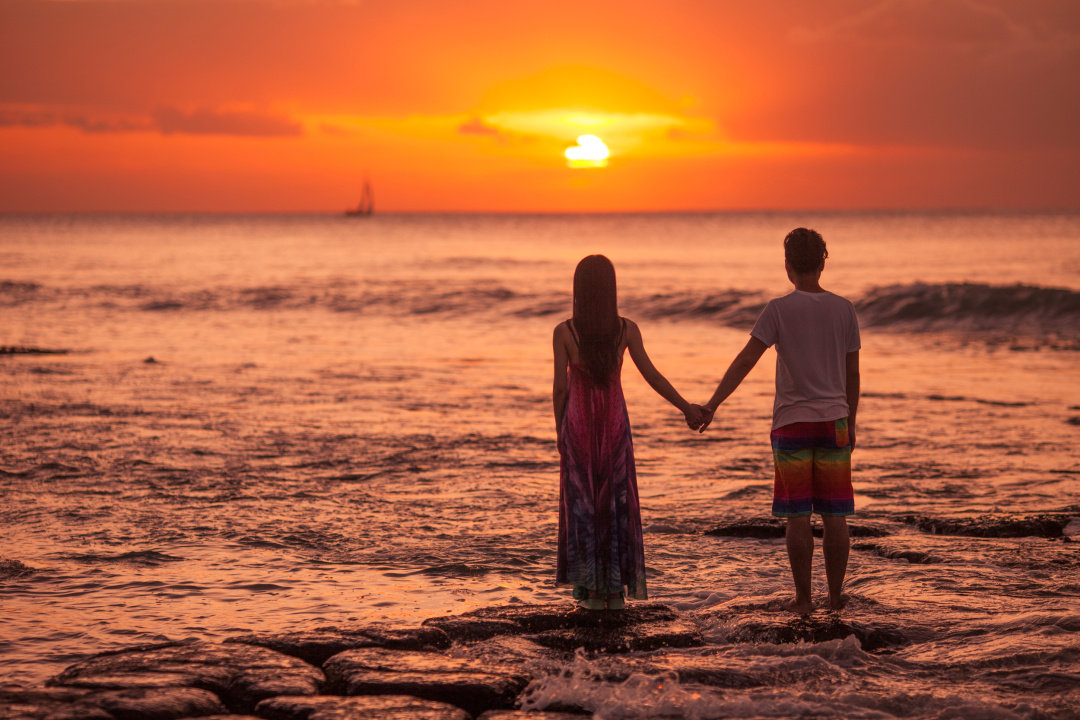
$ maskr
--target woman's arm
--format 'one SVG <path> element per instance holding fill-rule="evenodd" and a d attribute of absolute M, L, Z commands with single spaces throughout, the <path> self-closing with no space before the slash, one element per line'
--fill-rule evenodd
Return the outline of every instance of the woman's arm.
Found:
<path fill-rule="evenodd" d="M 698 414 L 697 407 L 689 403 L 680 395 L 666 378 L 655 367 L 644 348 L 641 334 L 637 324 L 627 318 L 627 347 L 632 359 L 645 380 L 658 394 L 685 414 L 689 425 L 692 417 L 696 418 Z"/>
<path fill-rule="evenodd" d="M 567 371 L 569 360 L 566 341 L 567 332 L 565 323 L 560 323 L 555 329 L 553 337 L 554 372 L 552 397 L 556 428 L 557 441 L 561 447 L 561 424 L 567 401 L 568 390 L 567 379 Z"/>

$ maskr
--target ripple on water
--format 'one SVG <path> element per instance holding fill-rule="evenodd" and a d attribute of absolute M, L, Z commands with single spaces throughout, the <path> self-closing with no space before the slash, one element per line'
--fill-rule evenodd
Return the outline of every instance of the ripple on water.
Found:
<path fill-rule="evenodd" d="M 151 566 L 174 562 L 183 562 L 185 558 L 180 557 L 154 550 L 140 550 L 113 554 L 105 553 L 69 553 L 56 555 L 57 559 L 89 564 L 107 563 L 118 563 Z"/>

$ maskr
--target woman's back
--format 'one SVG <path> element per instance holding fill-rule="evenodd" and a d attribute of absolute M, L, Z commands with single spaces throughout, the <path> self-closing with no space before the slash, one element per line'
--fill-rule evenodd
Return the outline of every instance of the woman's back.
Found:
<path fill-rule="evenodd" d="M 568 351 L 568 394 L 561 425 L 560 526 L 557 582 L 574 585 L 575 597 L 609 602 L 627 597 L 647 598 L 639 504 L 630 427 L 620 380 L 621 358 L 625 350 L 625 321 L 616 340 L 617 360 L 614 370 L 608 378 L 596 378 L 581 360 L 578 336 L 571 320 L 565 324 L 574 341 Z"/>
<path fill-rule="evenodd" d="M 645 351 L 639 327 L 632 321 L 618 315 L 614 267 L 606 257 L 594 255 L 582 259 L 574 273 L 574 317 L 557 325 L 553 334 L 554 374 L 552 397 L 560 456 L 560 508 L 557 583 L 574 585 L 574 596 L 591 608 L 619 608 L 625 597 L 646 599 L 644 553 L 632 439 L 620 378 L 623 357 L 627 351 L 647 382 L 662 396 L 685 413 L 688 424 L 696 429 L 699 418 L 696 407 L 686 402 L 655 367 Z"/>

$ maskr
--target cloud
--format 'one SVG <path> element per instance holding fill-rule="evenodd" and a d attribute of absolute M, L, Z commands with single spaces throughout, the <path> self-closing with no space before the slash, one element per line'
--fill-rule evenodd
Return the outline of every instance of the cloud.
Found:
<path fill-rule="evenodd" d="M 162 107 L 153 112 L 151 116 L 103 114 L 74 109 L 68 110 L 21 106 L 0 107 L 0 127 L 40 128 L 62 126 L 71 127 L 89 133 L 158 132 L 162 134 L 221 135 L 247 137 L 298 137 L 305 133 L 301 124 L 287 117 L 253 111 L 237 111 L 202 109 L 186 112 L 170 107 Z"/>
<path fill-rule="evenodd" d="M 478 135 L 499 136 L 501 131 L 483 122 L 479 117 L 473 116 L 470 120 L 462 124 L 458 128 L 458 133 L 468 135 Z"/>
<path fill-rule="evenodd" d="M 68 115 L 62 118 L 62 124 L 82 130 L 89 133 L 137 132 L 151 130 L 153 126 L 147 121 L 118 118 L 90 117 L 83 115 Z"/>
<path fill-rule="evenodd" d="M 201 108 L 188 113 L 172 107 L 161 107 L 152 113 L 157 129 L 166 134 L 222 135 L 262 137 L 298 137 L 304 134 L 303 126 L 297 122 L 286 117 L 249 111 L 226 111 Z"/>
<path fill-rule="evenodd" d="M 1025 24 L 1016 20 L 1003 10 L 975 0 L 883 0 L 847 17 L 819 26 L 794 28 L 788 35 L 793 42 L 804 44 L 818 44 L 839 41 L 878 46 L 910 45 L 951 47 L 958 49 L 981 47 L 987 49 L 1052 47 L 1064 40 L 1046 27 L 1035 24 Z"/>
<path fill-rule="evenodd" d="M 1080 63 L 1080 35 L 1073 0 L 1048 0 L 1038 3 L 1009 0 L 873 0 L 839 16 L 802 18 L 777 50 L 785 70 L 772 87 L 773 97 L 757 108 L 745 106 L 721 118 L 724 126 L 741 139 L 854 143 L 860 145 L 995 149 L 1077 147 L 1075 120 L 1080 109 L 1080 94 L 1064 91 L 1073 86 Z"/>
<path fill-rule="evenodd" d="M 128 132 L 152 130 L 153 126 L 149 119 L 100 115 L 96 116 L 73 112 L 62 112 L 51 109 L 27 108 L 0 108 L 0 127 L 14 127 L 37 128 L 64 126 L 76 128 L 88 133 Z"/>
<path fill-rule="evenodd" d="M 0 127 L 27 127 L 32 128 L 53 126 L 59 123 L 59 119 L 55 113 L 38 110 L 26 110 L 14 108 L 0 108 Z"/>

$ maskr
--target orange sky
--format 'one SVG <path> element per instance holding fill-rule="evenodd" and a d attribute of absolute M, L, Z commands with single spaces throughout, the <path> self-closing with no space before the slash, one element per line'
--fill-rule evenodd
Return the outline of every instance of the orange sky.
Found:
<path fill-rule="evenodd" d="M 105 210 L 160 211 L 338 211 L 355 202 L 365 177 L 372 179 L 378 211 L 577 211 L 790 208 L 1080 208 L 1080 4 L 1075 0 L 649 0 L 0 0 L 0 211 Z M 599 136 L 611 151 L 606 167 L 570 168 L 563 153 L 581 133 Z"/>

